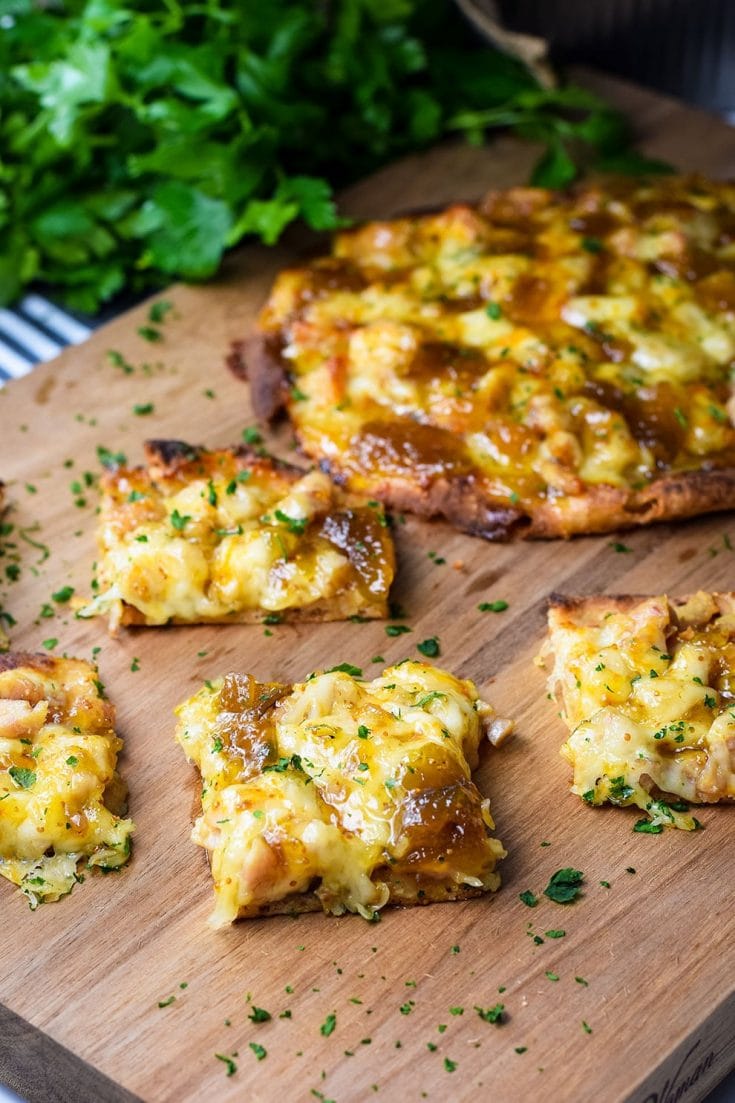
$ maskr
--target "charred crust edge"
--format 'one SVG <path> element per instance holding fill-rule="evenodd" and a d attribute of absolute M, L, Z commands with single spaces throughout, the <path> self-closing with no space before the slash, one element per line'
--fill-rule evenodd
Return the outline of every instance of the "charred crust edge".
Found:
<path fill-rule="evenodd" d="M 0 652 L 0 673 L 6 672 L 26 667 L 44 672 L 54 669 L 56 660 L 51 656 L 43 654 L 23 651 Z"/>
<path fill-rule="evenodd" d="M 289 378 L 281 352 L 282 346 L 280 336 L 256 333 L 245 340 L 235 342 L 226 361 L 228 367 L 238 379 L 246 379 L 250 382 L 251 402 L 256 417 L 262 422 L 273 422 L 285 408 L 288 396 Z"/>
<path fill-rule="evenodd" d="M 151 439 L 144 442 L 144 452 L 146 460 L 150 465 L 160 466 L 165 473 L 172 473 L 178 470 L 186 464 L 197 460 L 204 450 L 201 446 L 191 445 L 186 442 L 178 440 Z"/>

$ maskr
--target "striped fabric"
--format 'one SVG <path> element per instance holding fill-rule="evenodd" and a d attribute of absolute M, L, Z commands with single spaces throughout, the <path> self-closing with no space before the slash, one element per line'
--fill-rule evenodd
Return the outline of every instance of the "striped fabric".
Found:
<path fill-rule="evenodd" d="M 0 386 L 9 379 L 19 378 L 27 374 L 38 364 L 52 359 L 66 346 L 83 342 L 92 333 L 93 329 L 37 294 L 29 294 L 11 309 L 0 308 Z"/>

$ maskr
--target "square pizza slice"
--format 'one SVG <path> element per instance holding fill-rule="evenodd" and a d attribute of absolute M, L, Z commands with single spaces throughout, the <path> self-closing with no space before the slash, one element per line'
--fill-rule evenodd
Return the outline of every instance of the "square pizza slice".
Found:
<path fill-rule="evenodd" d="M 95 666 L 83 660 L 18 652 L 0 653 L 0 874 L 19 886 L 33 909 L 40 903 L 60 899 L 81 879 L 80 868 L 118 869 L 128 861 L 133 823 L 125 817 L 126 789 L 117 772 L 117 758 L 122 742 L 114 731 L 115 709 L 105 695 Z"/>
<path fill-rule="evenodd" d="M 405 660 L 372 681 L 362 680 L 360 669 L 344 664 L 294 685 L 260 683 L 248 674 L 230 674 L 208 685 L 178 708 L 177 740 L 202 775 L 202 810 L 191 837 L 209 854 L 216 900 L 212 924 L 219 927 L 241 917 L 320 910 L 336 915 L 352 911 L 370 919 L 386 904 L 412 905 L 465 898 L 497 889 L 500 882 L 495 863 L 506 854 L 494 836 L 489 804 L 470 778 L 484 733 L 497 743 L 510 729 L 478 695 L 475 684 L 423 663 Z"/>
<path fill-rule="evenodd" d="M 99 556 L 95 598 L 78 612 L 82 616 L 109 614 L 112 631 L 120 624 L 217 623 L 310 620 L 339 620 L 354 616 L 377 618 L 385 616 L 395 566 L 392 538 L 381 506 L 358 503 L 338 490 L 324 473 L 314 470 L 307 472 L 246 447 L 210 450 L 175 441 L 148 441 L 145 446 L 147 467 L 117 467 L 102 478 L 102 503 L 98 530 Z"/>
<path fill-rule="evenodd" d="M 572 790 L 590 804 L 636 805 L 647 814 L 636 829 L 658 832 L 667 825 L 692 830 L 699 824 L 687 806 L 735 800 L 735 594 L 699 592 L 686 598 L 624 596 L 552 597 L 548 617 L 549 633 L 541 658 L 551 664 L 549 688 L 561 705 L 561 715 L 571 732 L 561 751 L 574 770 Z"/>

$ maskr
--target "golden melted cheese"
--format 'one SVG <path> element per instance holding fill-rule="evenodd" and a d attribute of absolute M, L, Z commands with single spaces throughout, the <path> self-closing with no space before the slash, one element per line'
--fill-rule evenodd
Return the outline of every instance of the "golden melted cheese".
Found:
<path fill-rule="evenodd" d="M 474 684 L 423 663 L 405 661 L 369 683 L 341 669 L 318 674 L 297 685 L 259 684 L 249 675 L 231 674 L 208 686 L 178 708 L 177 739 L 203 776 L 202 811 L 191 837 L 209 853 L 217 901 L 212 924 L 220 926 L 240 916 L 299 907 L 303 894 L 315 892 L 316 906 L 329 913 L 357 912 L 368 918 L 388 902 L 423 903 L 498 888 L 497 860 L 505 855 L 501 844 L 489 834 L 493 826 L 489 806 L 470 779 L 482 734 L 493 726 L 493 709 L 479 698 Z"/>
<path fill-rule="evenodd" d="M 33 909 L 41 902 L 52 901 L 69 892 L 80 878 L 77 869 L 83 860 L 87 868 L 117 869 L 128 861 L 133 823 L 122 817 L 126 790 L 116 771 L 117 754 L 122 744 L 114 731 L 114 709 L 101 694 L 96 668 L 86 661 L 12 652 L 0 657 L 0 874 L 19 886 Z"/>
<path fill-rule="evenodd" d="M 394 571 L 393 547 L 382 510 L 352 505 L 319 470 L 305 473 L 245 450 L 208 451 L 170 442 L 148 444 L 149 468 L 120 468 L 104 477 L 99 534 L 98 594 L 80 613 L 81 617 L 109 613 L 112 629 L 122 622 L 151 624 L 279 619 L 301 614 L 311 619 L 344 619 L 351 615 L 384 616 Z"/>
<path fill-rule="evenodd" d="M 554 658 L 548 685 L 562 703 L 562 717 L 572 732 L 561 752 L 574 768 L 573 791 L 591 804 L 636 805 L 645 811 L 652 824 L 693 829 L 697 822 L 681 802 L 706 803 L 735 799 L 735 595 L 699 593 L 682 602 L 671 602 L 665 595 L 642 599 L 591 598 L 577 603 L 551 603 L 546 654 Z"/>
<path fill-rule="evenodd" d="M 458 205 L 426 217 L 374 223 L 336 236 L 332 256 L 281 274 L 260 319 L 260 329 L 286 368 L 299 400 L 287 398 L 288 410 L 306 454 L 325 461 L 355 489 L 397 501 L 396 480 L 408 479 L 424 492 L 439 480 L 471 485 L 489 506 L 540 519 L 533 535 L 603 530 L 620 524 L 620 518 L 574 506 L 604 487 L 636 495 L 665 474 L 731 467 L 735 464 L 731 368 L 735 354 L 735 186 L 693 178 L 664 178 L 651 183 L 624 181 L 587 185 L 563 194 L 525 187 L 490 195 L 478 209 Z"/>

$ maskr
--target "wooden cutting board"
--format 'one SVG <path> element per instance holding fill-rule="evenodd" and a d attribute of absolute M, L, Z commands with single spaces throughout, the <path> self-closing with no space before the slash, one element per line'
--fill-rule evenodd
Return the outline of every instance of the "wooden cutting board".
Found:
<path fill-rule="evenodd" d="M 117 708 L 136 832 L 134 857 L 123 873 L 89 877 L 67 899 L 31 914 L 15 888 L 0 883 L 0 922 L 6 946 L 0 983 L 0 1077 L 34 1100 L 201 1100 L 471 1100 L 633 1100 L 650 1103 L 698 1100 L 735 1062 L 735 808 L 702 809 L 702 833 L 633 834 L 634 810 L 590 810 L 568 792 L 569 772 L 557 753 L 565 734 L 533 660 L 542 640 L 548 592 L 688 592 L 700 587 L 735 589 L 735 556 L 722 537 L 735 538 L 735 520 L 727 515 L 624 535 L 626 552 L 615 551 L 607 537 L 497 547 L 415 519 L 396 525 L 400 572 L 395 595 L 413 632 L 389 639 L 382 623 L 263 628 L 242 626 L 136 630 L 110 641 L 103 622 L 77 622 L 60 607 L 53 619 L 38 616 L 52 593 L 68 583 L 87 593 L 93 559 L 94 491 L 77 507 L 70 483 L 97 469 L 98 444 L 139 460 L 144 436 L 174 437 L 213 445 L 235 442 L 252 419 L 246 387 L 229 376 L 222 363 L 230 341 L 246 333 L 277 269 L 294 257 L 294 244 L 273 250 L 250 249 L 233 258 L 221 282 L 203 288 L 177 287 L 165 296 L 176 305 L 159 344 L 149 344 L 136 333 L 147 317 L 146 305 L 117 320 L 83 345 L 0 392 L 0 472 L 9 484 L 11 535 L 22 555 L 22 575 L 2 599 L 18 622 L 12 642 L 31 649 L 56 636 L 59 651 L 87 657 L 98 647 L 101 676 Z M 197 782 L 173 738 L 172 708 L 207 679 L 229 670 L 251 671 L 261 679 L 300 679 L 317 667 L 348 661 L 378 672 L 373 655 L 392 661 L 416 654 L 416 643 L 433 634 L 441 638 L 441 664 L 476 681 L 499 710 L 515 718 L 518 733 L 503 749 L 486 753 L 478 776 L 508 851 L 500 893 L 484 900 L 385 913 L 379 925 L 318 915 L 244 922 L 224 932 L 207 929 L 212 894 L 204 854 L 188 841 Z M 345 204 L 357 216 L 380 216 L 524 181 L 535 151 L 506 138 L 483 150 L 451 146 L 410 158 L 352 190 Z M 722 124 L 656 96 L 587 74 L 586 79 L 632 113 L 648 152 L 716 175 L 735 171 L 735 133 Z M 585 872 L 585 896 L 567 907 L 544 900 L 532 911 L 518 897 L 523 890 L 541 891 L 554 871 L 568 865 Z M 473 1008 L 505 1004 L 505 1024 L 486 1024 Z M 247 1019 L 250 1003 L 271 1011 L 274 1020 L 257 1026 Z M 508 612 L 481 614 L 479 601 L 507 599 Z M 136 367 L 128 375 L 109 361 L 110 349 Z M 131 408 L 151 402 L 155 413 L 136 417 Z M 337 1025 L 329 1036 L 319 1028 L 334 1013 Z M 288 455 L 288 432 L 281 430 L 277 445 Z M 233 1076 L 218 1054 L 236 1061 Z M 259 1061 L 248 1043 L 268 1050 Z"/>

